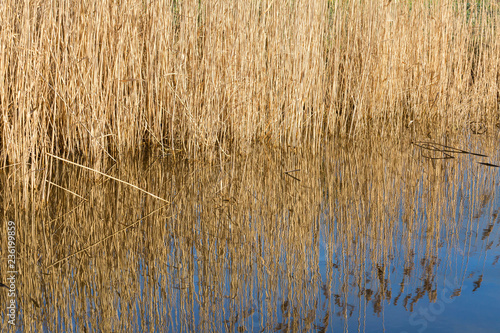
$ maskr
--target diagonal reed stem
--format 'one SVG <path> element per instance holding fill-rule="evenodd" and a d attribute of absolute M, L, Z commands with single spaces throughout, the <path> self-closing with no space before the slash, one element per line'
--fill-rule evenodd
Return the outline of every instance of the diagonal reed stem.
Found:
<path fill-rule="evenodd" d="M 104 176 L 121 183 L 125 184 L 134 188 L 152 197 L 162 201 L 166 203 L 170 203 L 170 202 L 145 190 L 140 188 L 137 186 L 109 175 L 106 174 L 96 170 L 82 165 L 68 160 L 49 153 L 45 153 L 49 156 L 60 160 L 73 165 L 80 167 L 84 169 L 89 170 Z"/>
<path fill-rule="evenodd" d="M 47 269 L 51 268 L 56 265 L 93 247 L 98 245 L 103 242 L 128 229 L 136 225 L 142 221 L 146 218 L 161 210 L 163 208 L 167 206 L 168 205 L 164 205 L 140 218 L 136 221 L 117 231 L 105 237 L 104 238 L 93 243 L 76 252 L 66 256 L 54 262 L 47 267 Z"/>

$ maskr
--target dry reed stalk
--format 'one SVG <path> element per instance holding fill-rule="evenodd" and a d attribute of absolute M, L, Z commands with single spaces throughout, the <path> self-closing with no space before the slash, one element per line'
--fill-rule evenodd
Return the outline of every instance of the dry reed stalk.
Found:
<path fill-rule="evenodd" d="M 170 202 L 147 191 L 137 186 L 127 182 L 119 179 L 115 177 L 111 176 L 99 171 L 82 165 L 68 160 L 54 155 L 49 153 L 45 154 L 49 156 L 57 159 L 69 164 L 74 165 L 79 167 L 93 172 L 118 182 L 122 183 L 138 190 L 154 198 L 162 201 L 167 203 L 171 203 Z"/>
<path fill-rule="evenodd" d="M 56 187 L 61 189 L 83 200 L 87 200 L 87 199 L 70 190 L 56 184 L 52 182 L 48 181 L 45 181 L 49 184 Z"/>
<path fill-rule="evenodd" d="M 147 214 L 136 221 L 117 231 L 112 233 L 101 239 L 81 249 L 54 262 L 48 266 L 47 265 L 47 269 L 51 268 L 58 264 L 71 258 L 94 247 L 111 238 L 122 232 L 127 230 L 135 226 L 141 222 L 142 222 L 148 217 L 166 207 L 166 205 L 163 206 Z"/>

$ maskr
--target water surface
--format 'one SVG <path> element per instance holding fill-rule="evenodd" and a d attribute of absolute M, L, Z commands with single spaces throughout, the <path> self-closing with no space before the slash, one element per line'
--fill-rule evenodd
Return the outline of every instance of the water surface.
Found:
<path fill-rule="evenodd" d="M 465 154 L 453 154 L 454 159 L 436 159 L 442 152 L 430 152 L 409 143 L 349 146 L 327 146 L 321 156 L 312 156 L 298 149 L 272 150 L 261 146 L 246 156 L 232 156 L 212 165 L 202 161 L 189 162 L 171 154 L 123 157 L 118 162 L 102 161 L 95 165 L 83 160 L 78 162 L 135 185 L 144 191 L 54 159 L 49 167 L 50 179 L 29 204 L 15 203 L 23 184 L 11 182 L 9 177 L 17 171 L 9 168 L 3 176 L 4 220 L 14 220 L 17 226 L 19 274 L 17 282 L 17 331 L 258 332 L 473 332 L 497 332 L 500 309 L 500 210 L 498 169 L 477 163 L 499 161 L 494 142 L 471 141 L 466 148 L 458 141 L 449 145 L 486 154 L 488 158 Z M 9 328 L 5 310 L 2 314 L 2 328 Z M 5 305 L 8 298 L 2 289 L 1 300 Z M 146 191 L 170 202 L 159 201 Z"/>

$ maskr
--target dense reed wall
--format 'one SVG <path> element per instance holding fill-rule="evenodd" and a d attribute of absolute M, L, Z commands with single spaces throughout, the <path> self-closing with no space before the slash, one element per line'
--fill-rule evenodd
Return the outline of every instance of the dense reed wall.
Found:
<path fill-rule="evenodd" d="M 275 146 L 308 146 L 316 152 L 325 138 L 357 137 L 366 135 L 399 137 L 431 132 L 436 129 L 454 132 L 463 130 L 470 121 L 484 121 L 488 127 L 496 123 L 499 103 L 500 59 L 499 6 L 495 1 L 288 1 L 284 0 L 262 1 L 140 1 L 136 0 L 114 1 L 24 1 L 4 0 L 0 5 L 0 82 L 1 142 L 3 163 L 36 162 L 48 152 L 66 156 L 76 153 L 92 157 L 109 155 L 150 145 L 183 151 L 193 157 L 245 149 L 258 141 Z"/>

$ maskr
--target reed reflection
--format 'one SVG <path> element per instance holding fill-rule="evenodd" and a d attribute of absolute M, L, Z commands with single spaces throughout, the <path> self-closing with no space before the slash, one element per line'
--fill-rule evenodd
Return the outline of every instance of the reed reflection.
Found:
<path fill-rule="evenodd" d="M 424 159 L 409 142 L 404 149 L 396 145 L 374 146 L 369 148 L 333 146 L 325 148 L 326 155 L 312 156 L 295 148 L 273 151 L 260 147 L 247 156 L 228 157 L 213 166 L 202 162 L 188 162 L 174 156 L 131 156 L 116 163 L 102 160 L 98 166 L 82 160 L 76 163 L 101 170 L 121 182 L 60 161 L 52 161 L 50 182 L 45 193 L 49 201 L 33 200 L 33 208 L 21 209 L 12 204 L 22 189 L 8 179 L 16 170 L 8 170 L 3 176 L 3 211 L 18 220 L 22 256 L 19 301 L 22 311 L 22 326 L 28 330 L 64 330 L 149 331 L 156 329 L 178 331 L 298 331 L 365 330 L 380 326 L 398 328 L 399 323 L 367 322 L 367 317 L 383 318 L 398 310 L 408 314 L 403 325 L 420 328 L 437 318 L 466 289 L 477 291 L 487 276 L 483 271 L 470 271 L 471 260 L 492 266 L 499 260 L 497 177 L 494 172 L 465 158 L 452 161 Z M 485 258 L 492 252 L 496 261 Z"/>

